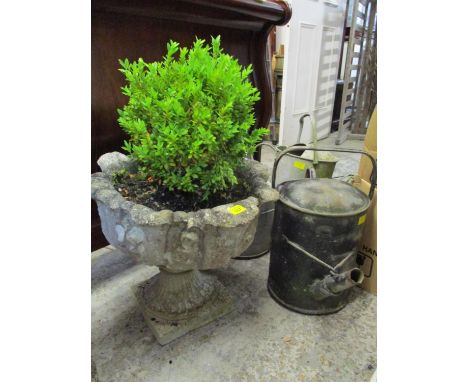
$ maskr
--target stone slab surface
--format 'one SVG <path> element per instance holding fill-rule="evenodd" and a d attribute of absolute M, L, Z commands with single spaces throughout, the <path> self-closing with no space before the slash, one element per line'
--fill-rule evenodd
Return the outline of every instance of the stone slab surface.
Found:
<path fill-rule="evenodd" d="M 219 288 L 214 298 L 198 309 L 196 315 L 185 320 L 170 323 L 159 320 L 153 316 L 151 312 L 146 306 L 139 290 L 140 287 L 144 287 L 147 282 L 145 281 L 133 288 L 134 293 L 139 305 L 140 310 L 144 317 L 148 326 L 152 331 L 159 343 L 164 345 L 186 334 L 191 331 L 199 328 L 233 311 L 235 307 L 231 297 L 224 287 Z"/>
<path fill-rule="evenodd" d="M 350 304 L 336 314 L 325 316 L 308 316 L 289 311 L 272 300 L 266 289 L 269 255 L 253 260 L 231 261 L 228 268 L 213 271 L 233 297 L 235 308 L 233 312 L 166 345 L 159 345 L 139 309 L 131 287 L 158 273 L 158 268 L 134 264 L 127 256 L 116 250 L 92 253 L 92 353 L 97 369 L 100 382 L 146 381 L 195 382 L 289 382 L 293 381 L 310 382 L 368 382 L 376 369 L 376 297 L 360 289 L 353 291 Z"/>

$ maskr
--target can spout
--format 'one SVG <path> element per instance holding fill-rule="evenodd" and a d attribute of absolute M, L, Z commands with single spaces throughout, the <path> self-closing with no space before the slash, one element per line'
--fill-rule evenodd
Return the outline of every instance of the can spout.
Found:
<path fill-rule="evenodd" d="M 361 284 L 364 278 L 363 272 L 358 268 L 353 268 L 353 269 L 343 272 L 339 274 L 329 274 L 321 280 L 317 281 L 310 286 L 312 294 L 317 300 L 321 300 L 325 298 L 338 295 L 345 290 L 349 289 L 357 285 Z"/>

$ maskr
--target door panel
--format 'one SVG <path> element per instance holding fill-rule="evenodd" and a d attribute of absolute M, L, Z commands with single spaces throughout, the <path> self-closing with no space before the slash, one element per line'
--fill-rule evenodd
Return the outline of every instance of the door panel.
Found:
<path fill-rule="evenodd" d="M 296 143 L 299 125 L 299 119 L 305 112 L 314 115 L 316 119 L 319 139 L 328 135 L 331 127 L 333 108 L 340 55 L 341 43 L 346 4 L 345 0 L 328 1 L 322 0 L 292 0 L 292 6 L 294 10 L 288 26 L 279 28 L 289 28 L 286 38 L 282 104 L 279 140 L 282 145 L 290 145 Z M 300 142 L 305 143 L 310 143 L 312 139 L 312 134 L 310 122 L 306 120 Z"/>
<path fill-rule="evenodd" d="M 304 23 L 300 23 L 299 30 L 299 43 L 297 49 L 297 60 L 296 73 L 303 73 L 303 76 L 296 76 L 294 88 L 294 103 L 293 114 L 298 114 L 300 115 L 308 111 L 313 102 L 313 91 L 315 80 L 314 82 L 313 74 L 315 71 L 315 58 L 313 53 L 316 48 L 319 41 L 318 37 L 319 30 L 316 25 Z"/>

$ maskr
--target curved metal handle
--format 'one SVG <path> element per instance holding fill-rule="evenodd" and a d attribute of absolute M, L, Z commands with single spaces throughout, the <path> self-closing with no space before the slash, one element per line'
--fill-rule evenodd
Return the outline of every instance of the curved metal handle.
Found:
<path fill-rule="evenodd" d="M 371 160 L 372 166 L 372 170 L 370 178 L 371 185 L 370 190 L 368 195 L 371 200 L 373 197 L 374 191 L 377 185 L 377 167 L 375 159 L 368 153 L 364 151 L 360 150 L 341 149 L 329 148 L 325 148 L 303 147 L 295 147 L 293 146 L 281 152 L 281 154 L 276 158 L 273 166 L 272 181 L 272 187 L 276 189 L 276 176 L 278 164 L 282 157 L 291 152 L 300 151 L 304 151 L 308 150 L 317 151 L 342 152 L 353 153 L 365 155 Z"/>
<path fill-rule="evenodd" d="M 311 118 L 312 118 L 310 114 L 308 113 L 306 113 L 302 115 L 299 120 L 299 129 L 298 136 L 296 142 L 296 144 L 300 143 L 300 139 L 302 135 L 303 128 L 304 118 L 308 116 Z"/>
<path fill-rule="evenodd" d="M 254 152 L 256 152 L 259 147 L 262 146 L 266 146 L 270 148 L 276 153 L 280 151 L 277 147 L 270 143 L 262 142 L 261 142 L 255 146 L 255 150 Z M 253 159 L 253 153 L 252 154 L 250 159 Z"/>

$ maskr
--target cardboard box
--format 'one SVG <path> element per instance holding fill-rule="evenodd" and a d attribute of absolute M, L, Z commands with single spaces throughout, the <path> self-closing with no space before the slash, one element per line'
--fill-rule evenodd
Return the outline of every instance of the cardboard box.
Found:
<path fill-rule="evenodd" d="M 377 189 L 375 189 L 373 198 L 368 210 L 362 238 L 359 246 L 358 255 L 358 262 L 362 271 L 366 274 L 362 285 L 363 289 L 377 295 Z M 372 164 L 369 158 L 363 155 L 361 159 L 358 174 L 353 183 L 358 189 L 368 194 L 370 189 L 370 177 L 372 169 Z M 368 152 L 373 158 L 377 160 L 377 106 L 370 119 L 364 143 L 364 151 Z"/>
<path fill-rule="evenodd" d="M 373 112 L 369 123 L 363 146 L 363 150 L 370 154 L 374 159 L 377 159 L 377 106 Z M 372 169 L 372 164 L 369 158 L 363 155 L 362 155 L 358 172 L 358 174 L 363 180 L 369 181 Z"/>
<path fill-rule="evenodd" d="M 377 293 L 377 189 L 375 189 L 371 203 L 367 212 L 365 225 L 363 229 L 363 234 L 359 246 L 357 260 L 359 265 L 365 276 L 364 280 L 362 284 L 362 288 L 376 295 Z M 357 176 L 354 180 L 353 185 L 368 195 L 370 188 L 370 183 Z"/>

